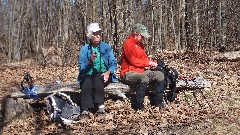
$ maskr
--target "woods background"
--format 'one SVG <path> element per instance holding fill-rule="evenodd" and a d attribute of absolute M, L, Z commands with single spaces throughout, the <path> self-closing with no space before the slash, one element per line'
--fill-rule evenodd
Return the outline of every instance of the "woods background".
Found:
<path fill-rule="evenodd" d="M 117 58 L 121 56 L 121 48 L 123 41 L 128 35 L 133 24 L 140 22 L 147 26 L 149 32 L 152 37 L 146 41 L 146 49 L 148 54 L 153 53 L 158 49 L 162 50 L 164 49 L 190 51 L 213 50 L 230 50 L 239 46 L 240 40 L 240 1 L 238 0 L 145 0 L 52 0 L 0 0 L 0 54 L 1 62 L 9 62 L 20 61 L 31 57 L 37 61 L 41 61 L 44 54 L 44 49 L 51 47 L 57 50 L 55 53 L 61 52 L 61 58 L 63 65 L 69 65 L 73 63 L 73 59 L 76 59 L 80 46 L 87 42 L 86 34 L 86 27 L 92 22 L 98 22 L 103 30 L 102 39 L 111 45 Z"/>

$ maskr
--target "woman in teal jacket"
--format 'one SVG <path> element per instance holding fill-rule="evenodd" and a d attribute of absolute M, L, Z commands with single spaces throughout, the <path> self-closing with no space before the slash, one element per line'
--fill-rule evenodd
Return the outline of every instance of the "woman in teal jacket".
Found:
<path fill-rule="evenodd" d="M 79 70 L 78 81 L 80 82 L 81 92 L 81 107 L 83 110 L 82 114 L 88 114 L 88 112 L 90 108 L 94 108 L 96 105 L 98 108 L 98 112 L 103 113 L 105 112 L 104 107 L 104 87 L 105 87 L 111 82 L 117 82 L 117 78 L 115 77 L 114 72 L 116 69 L 116 59 L 111 48 L 107 43 L 103 42 L 101 42 L 101 31 L 102 31 L 99 27 L 98 23 L 91 23 L 87 28 L 88 32 L 87 35 L 90 39 L 90 43 L 88 44 L 83 45 L 80 51 L 79 56 L 78 66 Z"/>

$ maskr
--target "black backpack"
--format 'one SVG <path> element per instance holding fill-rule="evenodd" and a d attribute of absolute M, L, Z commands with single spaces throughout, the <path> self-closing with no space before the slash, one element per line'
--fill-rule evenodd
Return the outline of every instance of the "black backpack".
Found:
<path fill-rule="evenodd" d="M 167 101 L 167 100 L 171 102 L 173 102 L 176 98 L 177 97 L 176 90 L 176 85 L 178 77 L 178 73 L 177 70 L 165 64 L 163 60 L 158 60 L 158 65 L 156 69 L 154 70 L 156 71 L 160 71 L 164 74 L 165 78 L 164 80 L 165 82 L 165 86 L 166 88 L 169 87 L 169 90 L 165 96 L 165 100 Z"/>
<path fill-rule="evenodd" d="M 80 114 L 81 114 L 80 110 L 80 106 L 78 106 L 71 100 L 70 96 L 69 96 L 64 93 L 57 92 L 50 95 L 45 98 L 45 102 L 47 107 L 47 111 L 49 115 L 50 120 L 53 122 L 59 123 L 63 125 L 70 125 L 74 123 L 74 121 L 78 120 Z"/>

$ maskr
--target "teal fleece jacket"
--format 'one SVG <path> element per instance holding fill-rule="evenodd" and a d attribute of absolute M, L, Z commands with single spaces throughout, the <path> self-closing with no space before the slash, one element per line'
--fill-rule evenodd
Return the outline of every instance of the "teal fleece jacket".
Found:
<path fill-rule="evenodd" d="M 104 63 L 108 71 L 110 71 L 112 78 L 112 82 L 118 82 L 118 80 L 115 75 L 114 72 L 116 69 L 117 64 L 116 59 L 111 48 L 108 44 L 104 42 L 100 42 L 99 45 L 100 57 L 103 58 Z M 91 46 L 90 44 L 86 44 L 82 46 L 79 53 L 78 66 L 79 70 L 79 74 L 77 80 L 80 84 L 83 75 L 87 73 L 90 69 L 90 66 L 88 64 L 89 58 L 90 60 L 91 52 Z"/>

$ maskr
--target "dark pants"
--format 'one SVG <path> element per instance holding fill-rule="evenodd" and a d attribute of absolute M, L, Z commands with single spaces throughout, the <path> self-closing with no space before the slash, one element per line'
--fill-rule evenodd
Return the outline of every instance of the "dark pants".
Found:
<path fill-rule="evenodd" d="M 165 88 L 164 85 L 164 74 L 160 71 L 154 71 L 148 70 L 142 73 L 137 73 L 132 71 L 128 72 L 124 75 L 121 78 L 122 82 L 128 85 L 136 86 L 136 108 L 142 108 L 143 106 L 143 105 L 145 94 L 146 89 L 148 84 L 153 82 L 155 84 L 154 99 L 153 103 L 154 105 L 158 105 L 163 103 L 163 93 Z"/>
<path fill-rule="evenodd" d="M 98 73 L 94 75 L 84 75 L 82 82 L 80 88 L 81 86 L 81 92 L 80 97 L 81 95 L 81 108 L 83 109 L 94 108 L 94 104 L 96 104 L 100 105 L 104 104 L 104 87 L 108 85 L 111 79 L 111 76 L 109 76 L 109 79 L 107 83 L 104 83 L 104 80 L 102 75 L 101 77 L 101 73 Z"/>

